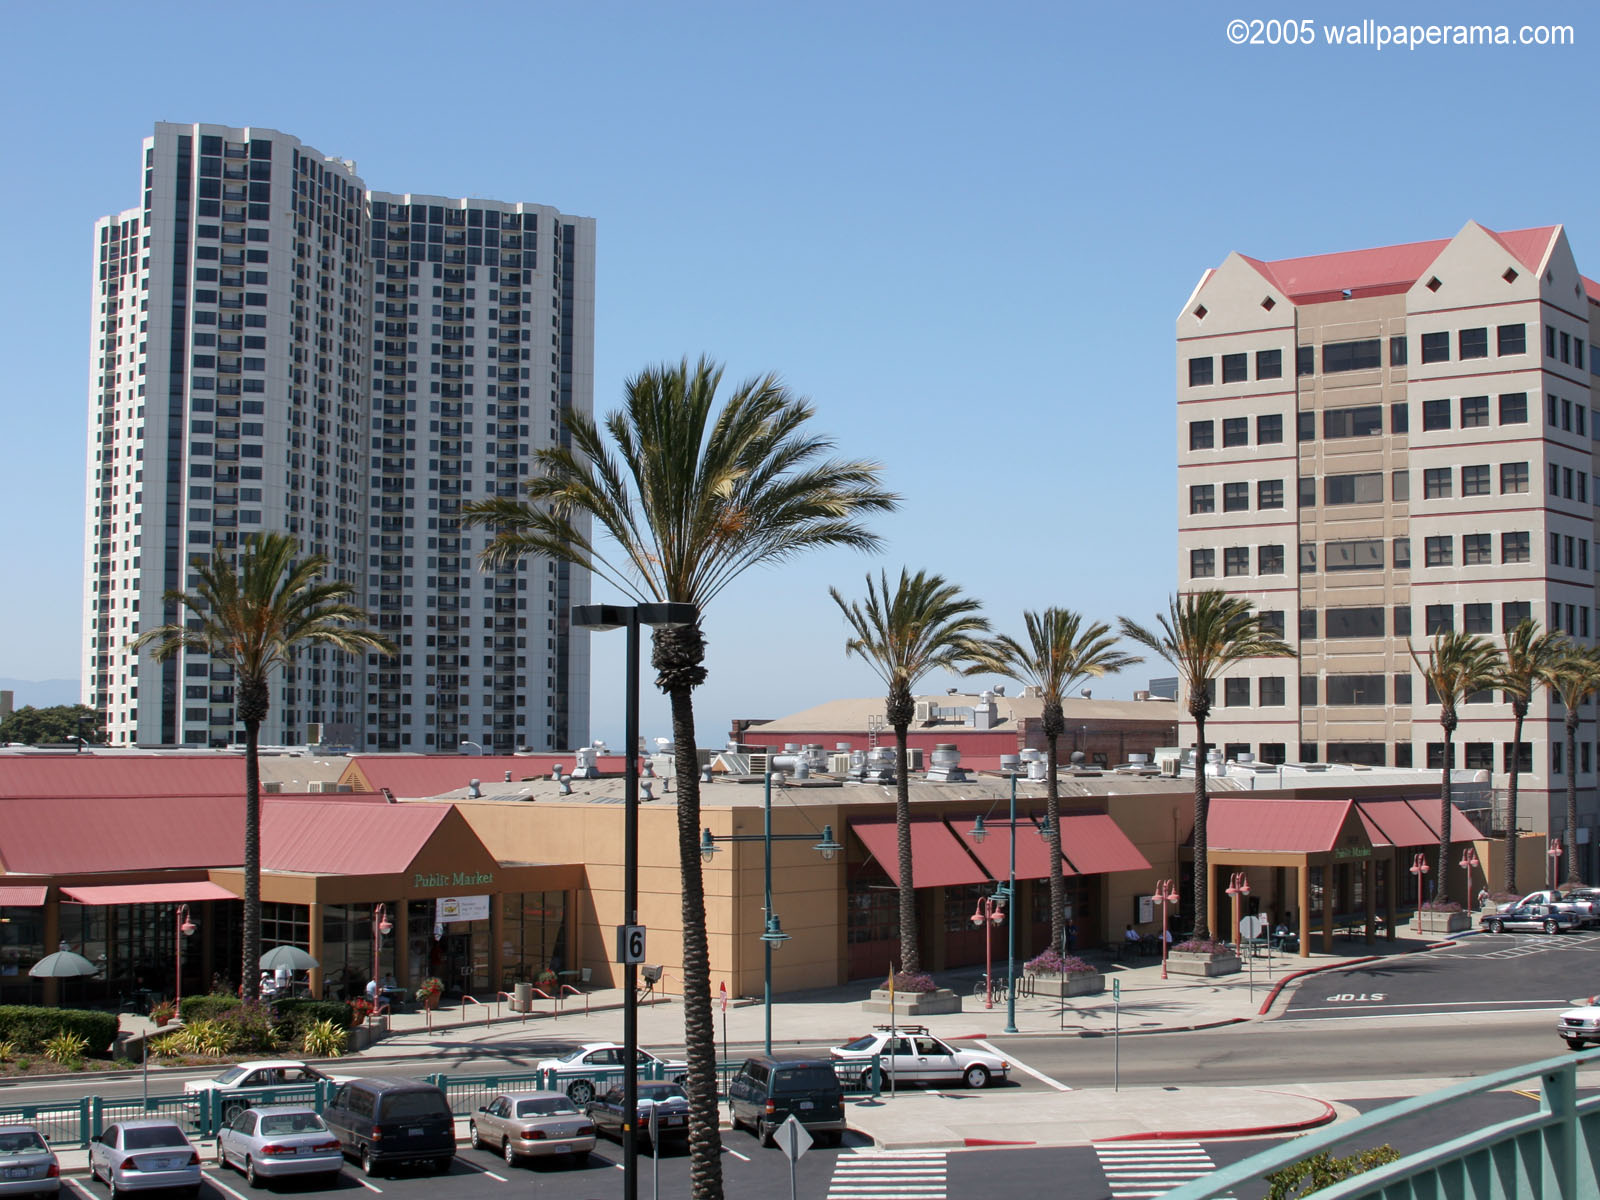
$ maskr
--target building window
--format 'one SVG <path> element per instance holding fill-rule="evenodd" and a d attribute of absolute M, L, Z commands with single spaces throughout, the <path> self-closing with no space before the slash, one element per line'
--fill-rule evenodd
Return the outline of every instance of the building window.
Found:
<path fill-rule="evenodd" d="M 1460 399 L 1461 429 L 1469 428 L 1488 427 L 1490 423 L 1489 416 L 1489 399 L 1486 395 L 1474 397 L 1464 397 Z"/>
<path fill-rule="evenodd" d="M 1301 477 L 1298 482 L 1298 504 L 1301 509 L 1315 508 L 1316 504 L 1316 481 L 1314 477 Z"/>
<path fill-rule="evenodd" d="M 1529 466 L 1527 462 L 1509 463 L 1501 463 L 1500 476 L 1500 489 L 1503 494 L 1518 493 L 1527 493 L 1529 486 Z"/>
<path fill-rule="evenodd" d="M 1329 742 L 1327 746 L 1327 760 L 1331 763 L 1345 763 L 1357 766 L 1380 767 L 1385 766 L 1385 745 L 1381 743 L 1359 742 Z"/>
<path fill-rule="evenodd" d="M 1432 500 L 1452 497 L 1452 472 L 1450 468 L 1426 468 L 1424 472 L 1424 498 Z"/>
<path fill-rule="evenodd" d="M 1299 555 L 1299 569 L 1302 574 L 1316 573 L 1317 569 L 1317 549 L 1315 543 L 1301 543 Z"/>
<path fill-rule="evenodd" d="M 1299 637 L 1302 641 L 1315 640 L 1318 636 L 1318 610 L 1314 608 L 1301 608 L 1299 614 Z"/>
<path fill-rule="evenodd" d="M 1328 374 L 1381 367 L 1381 342 L 1378 338 L 1351 341 L 1328 343 L 1323 345 L 1323 373 Z"/>
<path fill-rule="evenodd" d="M 1195 549 L 1190 551 L 1190 573 L 1193 578 L 1210 577 L 1215 576 L 1215 553 L 1213 549 Z"/>
<path fill-rule="evenodd" d="M 1256 376 L 1257 380 L 1281 378 L 1282 374 L 1282 353 L 1280 349 L 1256 351 Z"/>
<path fill-rule="evenodd" d="M 1463 557 L 1463 565 L 1492 565 L 1492 535 L 1488 533 L 1464 534 L 1462 539 Z"/>
<path fill-rule="evenodd" d="M 1458 340 L 1459 356 L 1461 360 L 1484 358 L 1488 356 L 1488 332 L 1486 327 L 1459 330 Z"/>
<path fill-rule="evenodd" d="M 1224 418 L 1222 422 L 1223 446 L 1228 447 L 1248 445 L 1248 418 L 1239 417 L 1237 418 Z"/>
<path fill-rule="evenodd" d="M 1385 703 L 1385 676 L 1381 674 L 1368 675 L 1338 674 L 1326 676 L 1325 693 L 1325 703 L 1329 706 L 1380 705 Z"/>
<path fill-rule="evenodd" d="M 1523 424 L 1527 422 L 1527 393 L 1511 393 L 1499 395 L 1499 420 L 1501 425 L 1514 424 Z"/>
<path fill-rule="evenodd" d="M 1215 489 L 1213 484 L 1190 485 L 1190 514 L 1207 514 L 1215 512 Z"/>
<path fill-rule="evenodd" d="M 1259 747 L 1259 758 L 1262 763 L 1269 765 L 1283 765 L 1286 761 L 1286 743 L 1261 743 Z"/>
<path fill-rule="evenodd" d="M 1531 539 L 1529 531 L 1503 532 L 1501 538 L 1501 563 L 1523 563 L 1531 561 Z"/>
<path fill-rule="evenodd" d="M 1465 603 L 1463 607 L 1463 629 L 1465 633 L 1484 634 L 1493 633 L 1493 605 L 1489 603 Z M 1490 535 L 1480 535 L 1486 538 Z"/>
<path fill-rule="evenodd" d="M 1283 677 L 1264 677 L 1259 680 L 1258 693 L 1260 707 L 1277 707 L 1285 705 L 1285 682 Z"/>
<path fill-rule="evenodd" d="M 1214 423 L 1208 419 L 1201 421 L 1191 421 L 1189 427 L 1189 447 L 1191 451 L 1209 449 L 1214 448 Z"/>
<path fill-rule="evenodd" d="M 1547 404 L 1548 424 L 1555 427 L 1559 422 L 1559 409 L 1560 401 L 1556 396 L 1547 394 Z"/>
<path fill-rule="evenodd" d="M 1323 497 L 1325 505 L 1331 506 L 1364 503 L 1381 503 L 1383 499 L 1383 476 L 1381 472 L 1352 475 L 1329 475 L 1324 480 Z"/>
<path fill-rule="evenodd" d="M 1323 415 L 1323 436 L 1328 439 L 1374 436 L 1383 434 L 1383 408 L 1378 405 L 1326 410 Z"/>
<path fill-rule="evenodd" d="M 1449 361 L 1449 332 L 1437 332 L 1421 334 L 1421 362 L 1425 364 Z"/>
<path fill-rule="evenodd" d="M 1461 477 L 1463 496 L 1486 496 L 1492 494 L 1490 469 L 1488 465 L 1462 466 Z"/>
<path fill-rule="evenodd" d="M 1330 639 L 1357 638 L 1379 638 L 1384 636 L 1384 620 L 1385 610 L 1381 607 L 1333 607 L 1326 610 L 1325 619 L 1325 636 Z"/>
<path fill-rule="evenodd" d="M 1411 608 L 1407 606 L 1395 606 L 1392 614 L 1393 632 L 1395 637 L 1410 637 L 1412 630 Z"/>
<path fill-rule="evenodd" d="M 1308 411 L 1297 414 L 1297 438 L 1301 443 L 1315 441 L 1315 413 Z"/>
<path fill-rule="evenodd" d="M 1444 632 L 1452 632 L 1454 628 L 1454 610 L 1452 605 L 1427 605 L 1425 609 L 1425 634 L 1430 637 L 1436 634 Z"/>
<path fill-rule="evenodd" d="M 1551 744 L 1551 757 L 1552 775 L 1559 776 L 1564 774 L 1563 753 L 1564 747 L 1562 743 L 1554 741 Z M 1565 333 L 1561 337 L 1566 338 Z"/>
<path fill-rule="evenodd" d="M 1280 444 L 1283 440 L 1283 419 L 1281 414 L 1264 414 L 1257 417 L 1257 444 Z"/>
<path fill-rule="evenodd" d="M 1424 431 L 1447 430 L 1451 428 L 1451 404 L 1447 398 L 1423 401 L 1423 427 Z"/>
<path fill-rule="evenodd" d="M 1410 497 L 1409 480 L 1409 472 L 1405 470 L 1397 470 L 1392 473 L 1391 484 L 1391 498 L 1397 502 L 1408 502 Z"/>
<path fill-rule="evenodd" d="M 1407 365 L 1408 356 L 1407 347 L 1407 341 L 1405 335 L 1396 335 L 1389 339 L 1390 367 L 1398 367 Z"/>
<path fill-rule="evenodd" d="M 1299 702 L 1302 707 L 1317 707 L 1318 700 L 1317 677 L 1313 675 L 1300 675 Z"/>
<path fill-rule="evenodd" d="M 1570 363 L 1570 346 L 1571 340 L 1570 336 L 1567 332 L 1563 331 L 1559 333 L 1560 345 L 1560 361 L 1565 364 Z"/>
<path fill-rule="evenodd" d="M 1257 509 L 1282 509 L 1284 505 L 1284 488 L 1282 480 L 1260 480 L 1257 485 Z"/>
<path fill-rule="evenodd" d="M 1398 705 L 1403 704 L 1409 705 L 1412 700 L 1412 677 L 1407 673 L 1398 673 L 1393 676 L 1394 703 Z"/>
<path fill-rule="evenodd" d="M 1513 762 L 1513 743 L 1506 742 L 1502 744 L 1502 769 L 1508 773 L 1514 771 L 1532 773 L 1532 744 L 1527 742 L 1518 743 L 1516 747 L 1515 762 Z"/>
<path fill-rule="evenodd" d="M 1209 357 L 1196 357 L 1189 359 L 1188 367 L 1189 371 L 1189 383 L 1190 387 L 1208 385 L 1213 382 L 1213 359 Z"/>
<path fill-rule="evenodd" d="M 1464 761 L 1466 769 L 1492 771 L 1494 764 L 1493 744 L 1482 742 L 1470 742 L 1465 744 L 1464 751 Z"/>
<path fill-rule="evenodd" d="M 1224 679 L 1224 707 L 1248 707 L 1250 702 L 1250 682 L 1248 678 L 1236 677 L 1232 677 Z"/>
<path fill-rule="evenodd" d="M 1523 621 L 1531 618 L 1531 604 L 1527 602 L 1504 602 L 1502 606 L 1502 633 L 1509 633 Z"/>
<path fill-rule="evenodd" d="M 1545 352 L 1547 357 L 1554 358 L 1556 355 L 1556 330 L 1552 327 L 1546 326 L 1546 341 Z"/>
<path fill-rule="evenodd" d="M 1223 383 L 1243 382 L 1248 380 L 1248 355 L 1244 353 L 1222 355 L 1222 379 Z"/>
<path fill-rule="evenodd" d="M 1432 536 L 1424 539 L 1425 545 L 1425 565 L 1429 567 L 1440 567 L 1453 565 L 1453 539 L 1449 536 Z"/>
<path fill-rule="evenodd" d="M 1258 548 L 1258 575 L 1284 575 L 1285 567 L 1284 548 L 1280 545 L 1263 545 Z"/>
<path fill-rule="evenodd" d="M 1297 376 L 1302 377 L 1312 376 L 1315 372 L 1315 348 L 1311 346 L 1299 346 L 1297 350 Z"/>
<path fill-rule="evenodd" d="M 1257 619 L 1259 627 L 1263 633 L 1280 640 L 1284 637 L 1285 629 L 1285 618 L 1282 610 L 1266 610 L 1258 612 Z"/>
<path fill-rule="evenodd" d="M 1409 432 L 1409 409 L 1407 404 L 1403 402 L 1398 402 L 1390 405 L 1390 433 L 1395 434 L 1404 434 Z"/>
<path fill-rule="evenodd" d="M 1427 768 L 1431 770 L 1441 770 L 1446 768 L 1445 744 L 1441 742 L 1429 742 L 1427 746 Z M 1454 759 L 1455 746 L 1452 742 L 1450 749 L 1450 761 L 1447 766 L 1453 770 L 1455 766 Z"/>
<path fill-rule="evenodd" d="M 1393 539 L 1392 548 L 1392 561 L 1394 569 L 1409 569 L 1411 561 L 1410 538 L 1401 537 Z"/>
<path fill-rule="evenodd" d="M 1384 565 L 1384 548 L 1381 539 L 1352 539 L 1324 542 L 1324 556 L 1325 570 L 1330 572 L 1352 570 L 1381 570 Z"/>
<path fill-rule="evenodd" d="M 1548 489 L 1551 496 L 1559 497 L 1560 491 L 1560 468 L 1557 464 L 1551 463 L 1548 469 L 1549 481 L 1549 485 Z"/>
<path fill-rule="evenodd" d="M 1396 743 L 1394 748 L 1395 766 L 1399 768 L 1411 768 L 1413 764 L 1413 747 L 1408 743 Z"/>
<path fill-rule="evenodd" d="M 1497 326 L 1497 353 L 1501 356 L 1526 353 L 1526 326 L 1522 323 L 1502 325 Z"/>
<path fill-rule="evenodd" d="M 1249 571 L 1249 564 L 1250 556 L 1248 547 L 1229 547 L 1224 549 L 1224 575 L 1230 577 L 1247 575 Z"/>
<path fill-rule="evenodd" d="M 1249 486 L 1248 482 L 1232 482 L 1223 484 L 1223 508 L 1224 512 L 1244 511 L 1248 510 Z"/>

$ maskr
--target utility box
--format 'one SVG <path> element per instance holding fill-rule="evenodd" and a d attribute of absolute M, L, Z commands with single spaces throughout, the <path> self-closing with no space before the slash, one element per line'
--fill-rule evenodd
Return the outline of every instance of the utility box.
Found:
<path fill-rule="evenodd" d="M 517 982 L 514 986 L 512 1009 L 520 1013 L 527 1013 L 531 1011 L 532 1005 L 532 984 L 528 982 Z"/>

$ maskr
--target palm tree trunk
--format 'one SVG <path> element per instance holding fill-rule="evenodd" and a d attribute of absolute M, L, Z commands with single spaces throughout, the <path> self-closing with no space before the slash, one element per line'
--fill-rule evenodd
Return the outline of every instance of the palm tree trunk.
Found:
<path fill-rule="evenodd" d="M 684 1086 L 689 1099 L 690 1184 L 693 1200 L 723 1200 L 714 1018 L 709 987 L 709 955 L 700 846 L 701 818 L 699 768 L 691 687 L 673 687 L 668 691 L 671 706 L 678 805 L 678 835 L 682 893 L 683 1000 L 687 1071 Z M 659 665 L 664 630 L 656 630 Z"/>
<path fill-rule="evenodd" d="M 1566 749 L 1567 801 L 1565 840 L 1565 849 L 1567 861 L 1567 884 L 1575 887 L 1581 883 L 1576 861 L 1577 786 L 1576 736 L 1578 721 L 1577 705 L 1569 705 L 1566 720 Z M 1582 698 L 1575 698 L 1579 704 Z"/>
<path fill-rule="evenodd" d="M 896 779 L 896 808 L 899 912 L 901 971 L 918 974 L 922 970 L 918 940 L 918 927 L 910 836 L 908 723 L 896 723 L 894 727 L 897 740 Z"/>
<path fill-rule="evenodd" d="M 1435 897 L 1439 899 L 1448 898 L 1447 885 L 1453 809 L 1451 771 L 1453 759 L 1453 742 L 1454 720 L 1449 723 L 1441 722 L 1444 734 L 1444 753 L 1441 777 L 1440 842 L 1437 855 Z"/>
<path fill-rule="evenodd" d="M 1517 894 L 1517 823 L 1520 756 L 1520 743 L 1526 711 L 1521 704 L 1513 701 L 1514 725 L 1514 735 L 1509 773 L 1507 820 L 1507 827 L 1504 840 L 1505 856 L 1504 884 L 1505 890 L 1513 895 Z"/>
<path fill-rule="evenodd" d="M 244 864 L 243 868 L 244 884 L 241 978 L 243 998 L 248 1002 L 259 999 L 261 944 L 261 902 L 260 898 L 261 840 L 260 780 L 258 752 L 260 720 L 248 719 L 244 722 L 246 737 L 246 798 Z"/>
<path fill-rule="evenodd" d="M 1064 916 L 1065 892 L 1061 843 L 1061 824 L 1058 779 L 1058 737 L 1052 733 L 1047 739 L 1047 818 L 1051 827 L 1051 864 L 1049 882 L 1050 896 L 1051 946 L 1065 955 L 1065 920 Z M 1012 900 L 1013 915 L 1017 912 L 1015 896 Z"/>
<path fill-rule="evenodd" d="M 1208 799 L 1205 770 L 1207 751 L 1204 729 L 1205 719 L 1203 715 L 1196 715 L 1197 741 L 1195 772 L 1193 846 L 1194 901 L 1195 907 L 1192 938 L 1198 941 L 1207 941 L 1211 937 L 1208 916 L 1209 870 L 1207 839 Z"/>

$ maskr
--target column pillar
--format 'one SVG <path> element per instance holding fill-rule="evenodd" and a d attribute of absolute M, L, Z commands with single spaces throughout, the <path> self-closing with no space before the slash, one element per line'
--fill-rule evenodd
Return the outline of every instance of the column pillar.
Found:
<path fill-rule="evenodd" d="M 1322 951 L 1330 955 L 1333 951 L 1333 937 L 1336 873 L 1332 861 L 1322 864 L 1323 887 L 1322 892 Z"/>
<path fill-rule="evenodd" d="M 1365 941 L 1369 946 L 1375 943 L 1376 901 L 1374 890 L 1375 881 L 1372 858 L 1361 859 L 1361 874 L 1365 911 Z"/>
<path fill-rule="evenodd" d="M 504 897 L 502 893 L 496 892 L 490 894 L 489 949 L 489 982 L 491 991 L 498 994 L 504 981 L 502 977 L 502 951 L 504 916 Z"/>
<path fill-rule="evenodd" d="M 394 926 L 393 937 L 396 979 L 404 988 L 411 986 L 409 956 L 409 946 L 410 940 L 408 919 L 409 915 L 409 906 L 406 898 L 402 897 L 395 902 L 395 912 L 391 919 Z"/>
<path fill-rule="evenodd" d="M 1303 958 L 1309 958 L 1310 954 L 1309 946 L 1310 926 L 1309 914 L 1310 896 L 1310 881 L 1309 856 L 1305 857 L 1297 868 L 1298 908 L 1298 935 L 1299 955 Z"/>
<path fill-rule="evenodd" d="M 56 952 L 60 939 L 60 902 L 58 889 L 51 887 L 43 911 L 43 950 L 45 955 Z M 42 1003 L 46 1006 L 57 1004 L 59 983 L 55 978 L 44 978 L 42 982 Z M 108 936 L 108 951 L 115 951 L 114 941 Z M 108 954 L 108 975 L 111 964 Z"/>
<path fill-rule="evenodd" d="M 1389 852 L 1385 873 L 1385 907 L 1387 940 L 1391 942 L 1396 941 L 1398 883 L 1397 876 L 1399 861 L 1392 848 Z"/>
<path fill-rule="evenodd" d="M 318 900 L 312 900 L 308 905 L 308 952 L 320 965 L 308 971 L 308 985 L 314 998 L 322 998 L 325 972 L 322 966 L 324 941 L 323 934 L 323 906 Z"/>

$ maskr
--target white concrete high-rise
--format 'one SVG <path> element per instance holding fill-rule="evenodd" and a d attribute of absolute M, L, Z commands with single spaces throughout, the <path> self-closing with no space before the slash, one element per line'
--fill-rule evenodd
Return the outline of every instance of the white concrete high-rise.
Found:
<path fill-rule="evenodd" d="M 451 751 L 465 740 L 496 749 L 562 749 L 588 741 L 588 665 L 585 635 L 570 630 L 570 605 L 587 600 L 587 576 L 541 558 L 490 576 L 475 565 L 487 533 L 460 528 L 460 506 L 480 497 L 515 494 L 537 449 L 560 443 L 565 412 L 593 412 L 594 222 L 541 205 L 369 192 L 350 161 L 330 158 L 275 130 L 161 123 L 143 145 L 142 204 L 96 223 L 91 348 L 83 700 L 102 711 L 113 743 L 222 745 L 238 739 L 228 667 L 187 653 L 161 665 L 127 652 L 133 634 L 178 615 L 162 598 L 168 589 L 191 590 L 193 557 L 229 553 L 254 531 L 285 530 L 309 553 L 322 553 L 400 650 L 393 660 L 309 650 L 275 686 L 264 742 L 322 741 L 369 749 Z"/>

